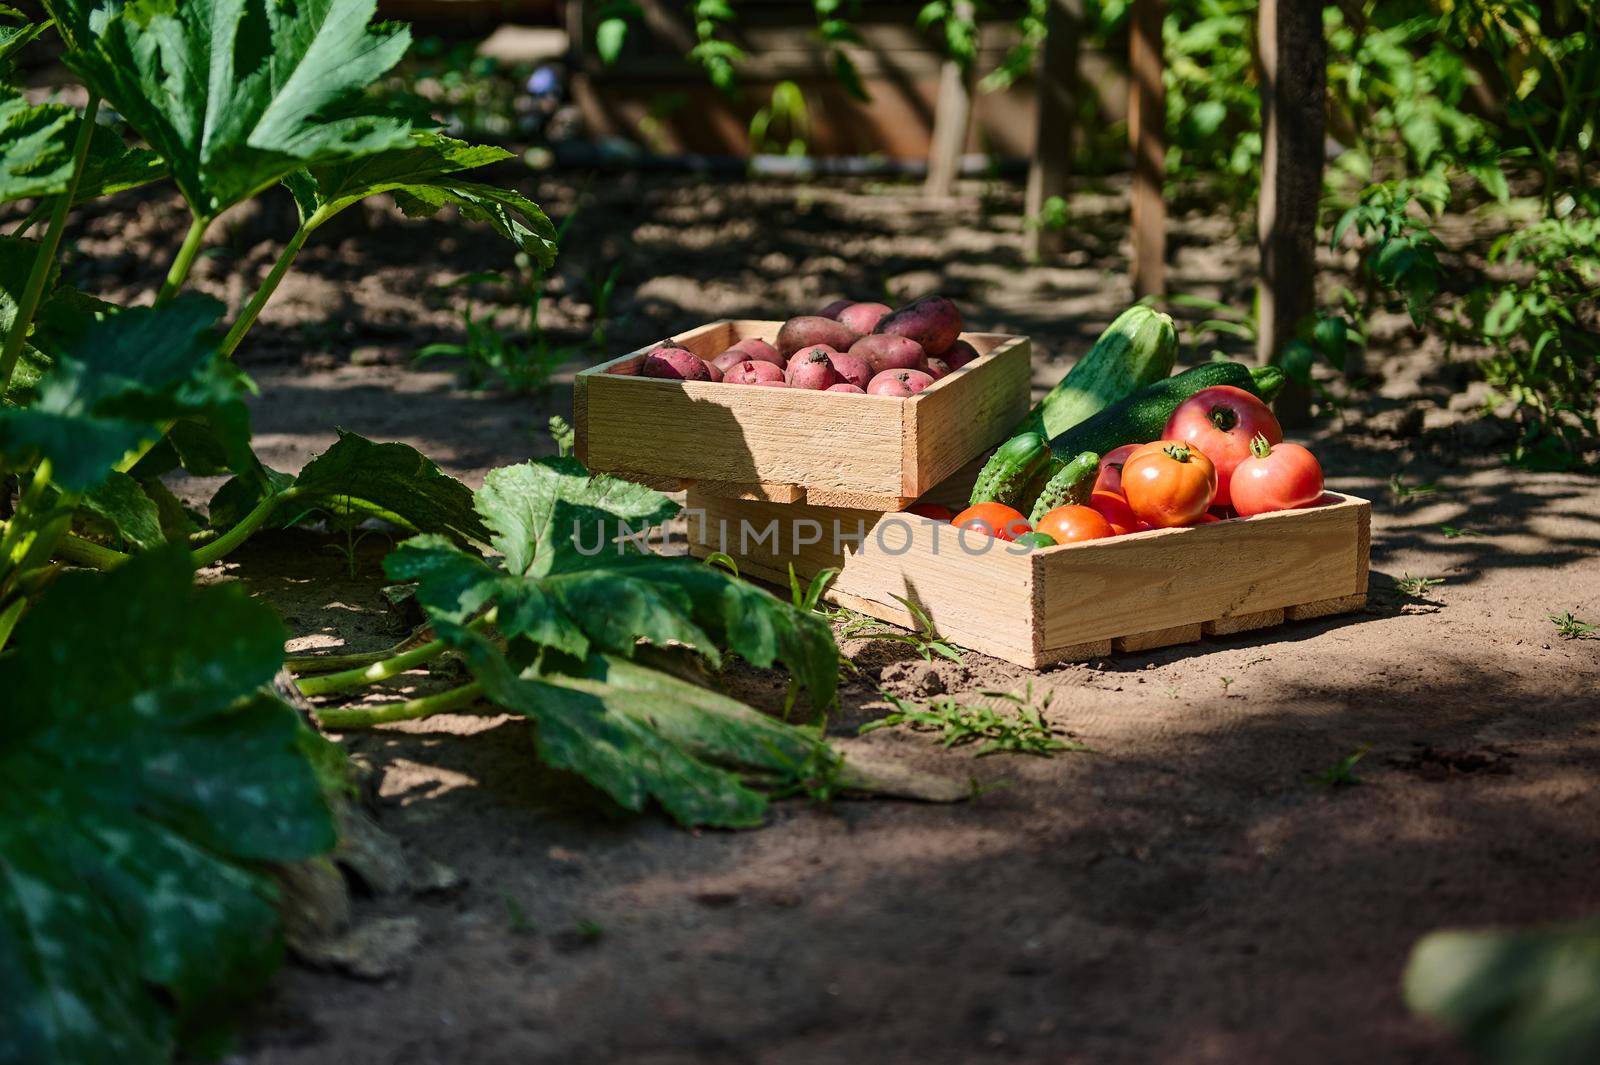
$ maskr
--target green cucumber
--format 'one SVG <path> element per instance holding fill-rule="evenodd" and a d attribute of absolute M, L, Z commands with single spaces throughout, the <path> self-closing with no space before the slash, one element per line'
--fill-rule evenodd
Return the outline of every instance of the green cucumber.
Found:
<path fill-rule="evenodd" d="M 1063 378 L 1032 410 L 1015 432 L 1034 431 L 1050 439 L 1171 373 L 1178 350 L 1178 335 L 1170 316 L 1145 306 L 1133 306 L 1117 317 Z"/>
<path fill-rule="evenodd" d="M 1227 385 L 1241 388 L 1269 402 L 1287 381 L 1281 368 L 1272 366 L 1250 368 L 1238 363 L 1221 361 L 1208 363 L 1152 384 L 1050 440 L 1051 460 L 1034 476 L 1032 484 L 1047 483 L 1084 451 L 1092 451 L 1102 455 L 1124 444 L 1149 442 L 1158 439 L 1175 409 L 1188 397 L 1208 387 Z M 1022 510 L 1030 508 L 1036 496 L 1026 491 L 1016 500 L 1001 500 Z"/>
<path fill-rule="evenodd" d="M 987 462 L 977 477 L 970 498 L 971 505 L 987 502 L 1000 502 L 1008 505 L 1023 492 L 1031 477 L 1049 461 L 1051 453 L 1045 438 L 1037 433 L 1022 433 L 1005 442 Z"/>
<path fill-rule="evenodd" d="M 1035 499 L 1030 516 L 1030 523 L 1036 524 L 1045 514 L 1057 507 L 1072 504 L 1082 505 L 1088 501 L 1098 473 L 1100 456 L 1096 452 L 1084 451 L 1066 464 L 1048 480 Z"/>

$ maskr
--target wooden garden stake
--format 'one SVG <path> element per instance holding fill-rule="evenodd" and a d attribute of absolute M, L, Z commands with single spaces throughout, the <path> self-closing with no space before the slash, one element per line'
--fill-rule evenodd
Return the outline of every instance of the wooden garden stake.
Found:
<path fill-rule="evenodd" d="M 1080 0 L 1050 0 L 1046 16 L 1046 34 L 1037 80 L 1038 109 L 1034 152 L 1030 164 L 1025 201 L 1025 256 L 1035 260 L 1060 251 L 1064 235 L 1060 229 L 1048 229 L 1040 224 L 1045 204 L 1053 197 L 1065 197 L 1071 168 L 1074 125 L 1074 101 L 1077 79 L 1077 59 L 1082 12 Z"/>
<path fill-rule="evenodd" d="M 1136 298 L 1165 292 L 1166 208 L 1162 189 L 1165 170 L 1165 101 L 1162 32 L 1165 10 L 1165 0 L 1135 0 L 1132 7 L 1129 62 L 1130 67 L 1129 136 L 1134 159 L 1132 194 L 1132 282 Z"/>
<path fill-rule="evenodd" d="M 1259 327 L 1256 352 L 1260 363 L 1271 362 L 1294 336 L 1301 323 L 1315 313 L 1316 225 L 1323 177 L 1326 79 L 1326 46 L 1322 26 L 1322 5 L 1304 0 L 1261 0 L 1258 31 L 1263 148 L 1258 218 L 1259 279 L 1258 284 Z M 1281 421 L 1290 424 L 1303 423 L 1309 413 L 1309 395 L 1303 387 L 1292 381 L 1275 403 Z"/>
<path fill-rule="evenodd" d="M 948 56 L 941 65 L 940 81 L 935 106 L 935 120 L 924 193 L 931 198 L 946 198 L 952 194 L 969 132 L 974 94 L 975 64 L 963 64 Z M 957 0 L 953 18 L 972 21 L 976 16 L 973 0 Z"/>

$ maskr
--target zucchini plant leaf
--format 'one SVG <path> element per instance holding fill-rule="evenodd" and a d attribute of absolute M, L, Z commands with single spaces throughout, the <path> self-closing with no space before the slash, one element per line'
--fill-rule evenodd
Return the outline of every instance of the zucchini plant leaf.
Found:
<path fill-rule="evenodd" d="M 73 147 L 83 116 L 74 108 L 54 103 L 32 104 L 12 90 L 0 89 L 0 204 L 22 199 L 55 197 L 66 189 L 74 166 Z M 146 149 L 128 147 L 114 130 L 97 123 L 92 131 L 84 169 L 74 196 L 74 204 L 162 179 L 167 169 L 156 154 Z M 49 203 L 40 203 L 28 217 L 35 221 L 49 212 Z"/>
<path fill-rule="evenodd" d="M 90 88 L 102 95 L 171 167 L 172 177 L 198 217 L 209 218 L 275 184 L 302 167 L 355 158 L 407 144 L 411 118 L 362 92 L 392 67 L 409 47 L 409 30 L 393 24 L 370 25 L 376 0 L 302 0 L 296 3 L 255 0 L 137 0 L 86 14 L 81 0 L 47 3 L 59 22 L 69 23 L 75 45 L 65 60 Z"/>
<path fill-rule="evenodd" d="M 1600 1060 L 1600 920 L 1593 919 L 1563 927 L 1523 931 L 1443 931 L 1426 936 L 1415 946 L 1403 980 L 1405 997 L 1410 1009 L 1451 1026 L 1482 1061 L 1498 1065 L 1553 1065 Z"/>
<path fill-rule="evenodd" d="M 488 222 L 496 232 L 547 268 L 554 262 L 557 233 L 540 207 L 514 192 L 462 180 L 458 174 L 511 158 L 511 153 L 498 147 L 475 145 L 431 132 L 412 132 L 409 145 L 351 160 L 315 167 L 290 175 L 284 182 L 294 196 L 303 221 L 326 218 L 363 199 L 381 193 L 391 193 L 408 216 L 430 216 L 447 204 L 455 205 L 467 219 Z"/>
<path fill-rule="evenodd" d="M 108 523 L 117 534 L 130 544 L 144 550 L 154 549 L 165 542 L 160 513 L 155 503 L 136 479 L 124 473 L 116 472 L 84 494 L 81 501 L 84 508 Z"/>
<path fill-rule="evenodd" d="M 16 52 L 35 39 L 52 24 L 48 21 L 39 22 L 23 21 L 18 25 L 7 22 L 0 22 L 0 76 L 9 76 L 11 72 L 11 61 Z M 25 18 L 20 11 L 7 5 L 0 5 L 0 19 L 8 20 Z"/>
<path fill-rule="evenodd" d="M 168 1061 L 188 1037 L 212 1033 L 220 1011 L 257 993 L 282 957 L 274 889 L 261 863 L 300 860 L 332 847 L 333 823 L 301 741 L 305 731 L 292 711 L 263 689 L 281 664 L 284 630 L 271 609 L 232 585 L 195 587 L 189 557 L 177 548 L 164 548 L 138 556 L 112 573 L 69 572 L 61 577 L 21 622 L 0 668 L 0 772 L 0 962 L 0 1060 L 81 1065 L 142 1065 Z"/>
<path fill-rule="evenodd" d="M 418 450 L 401 443 L 378 443 L 339 429 L 337 441 L 293 477 L 262 465 L 227 482 L 211 500 L 211 522 L 218 527 L 235 523 L 270 494 L 281 500 L 272 518 L 279 526 L 289 526 L 315 513 L 337 526 L 353 526 L 373 517 L 408 530 L 442 535 L 449 544 L 486 543 L 490 535 L 473 508 L 471 489 L 444 473 Z"/>
<path fill-rule="evenodd" d="M 667 496 L 631 482 L 589 473 L 575 459 L 551 458 L 492 471 L 473 499 L 503 560 L 492 561 L 466 555 L 438 538 L 420 537 L 406 541 L 385 560 L 390 579 L 418 582 L 417 600 L 446 631 L 491 605 L 498 607 L 497 629 L 505 636 L 581 658 L 595 651 L 630 657 L 640 639 L 659 644 L 675 641 L 689 645 L 716 664 L 724 647 L 759 667 L 786 664 L 817 706 L 831 706 L 837 690 L 838 650 L 827 624 L 821 619 L 697 559 L 649 554 L 626 537 L 669 519 L 679 509 Z"/>
<path fill-rule="evenodd" d="M 230 362 L 217 357 L 213 329 L 222 304 L 205 296 L 185 295 L 163 308 L 131 308 L 89 325 L 65 347 L 46 375 L 38 383 L 36 401 L 24 408 L 0 408 L 0 452 L 11 458 L 50 459 L 53 481 L 67 491 L 83 491 L 105 481 L 113 466 L 131 449 L 160 434 L 164 421 L 204 412 L 238 462 L 248 455 L 248 416 L 241 399 L 246 387 L 244 377 Z"/>

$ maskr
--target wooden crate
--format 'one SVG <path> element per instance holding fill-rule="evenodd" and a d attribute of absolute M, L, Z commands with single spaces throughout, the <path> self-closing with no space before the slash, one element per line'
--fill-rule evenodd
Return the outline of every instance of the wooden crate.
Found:
<path fill-rule="evenodd" d="M 962 334 L 981 356 L 914 397 L 902 398 L 645 378 L 637 375 L 650 346 L 578 373 L 573 389 L 577 455 L 588 467 L 669 490 L 694 486 L 704 493 L 790 504 L 797 503 L 887 511 L 901 510 L 1005 438 L 1030 407 L 1031 344 L 1026 337 L 987 333 Z M 757 337 L 773 342 L 782 322 L 723 319 L 671 338 L 704 358 L 712 358 L 742 338 Z"/>
<path fill-rule="evenodd" d="M 1316 507 L 1181 529 L 1159 530 L 1024 553 L 1013 545 L 913 514 L 831 509 L 725 498 L 691 490 L 688 500 L 690 550 L 699 556 L 722 550 L 738 561 L 742 575 L 787 585 L 790 562 L 804 579 L 829 566 L 841 569 L 827 596 L 832 602 L 908 628 L 914 620 L 896 595 L 919 605 L 943 636 L 962 646 L 1030 668 L 1166 646 L 1355 610 L 1364 605 L 1368 580 L 1370 503 L 1356 497 L 1329 492 Z"/>

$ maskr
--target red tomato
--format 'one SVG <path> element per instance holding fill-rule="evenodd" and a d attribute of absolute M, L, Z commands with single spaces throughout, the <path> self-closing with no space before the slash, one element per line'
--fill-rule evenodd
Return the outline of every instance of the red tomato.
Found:
<path fill-rule="evenodd" d="M 1111 524 L 1102 514 L 1088 506 L 1074 505 L 1065 505 L 1055 508 L 1044 514 L 1034 526 L 1035 530 L 1051 537 L 1059 544 L 1097 539 L 1115 535 Z"/>
<path fill-rule="evenodd" d="M 1123 463 L 1124 496 L 1137 518 L 1157 528 L 1191 525 L 1212 503 L 1217 484 L 1215 468 L 1207 456 L 1196 447 L 1180 441 L 1161 440 L 1142 446 Z"/>
<path fill-rule="evenodd" d="M 939 521 L 951 521 L 955 513 L 949 508 L 942 505 L 929 503 L 920 503 L 907 508 L 907 512 Z"/>
<path fill-rule="evenodd" d="M 1231 479 L 1236 467 L 1250 455 L 1251 442 L 1259 434 L 1275 445 L 1283 440 L 1281 427 L 1268 406 L 1249 392 L 1233 386 L 1213 386 L 1197 392 L 1177 407 L 1163 431 L 1163 439 L 1190 442 L 1209 458 L 1216 469 L 1217 487 L 1214 502 L 1218 505 L 1229 505 Z"/>
<path fill-rule="evenodd" d="M 1251 456 L 1242 461 L 1236 469 L 1234 479 L 1233 506 L 1241 517 L 1308 506 L 1318 501 L 1324 493 L 1324 479 L 1320 464 L 1310 451 L 1298 444 L 1280 443 L 1274 446 L 1263 436 L 1253 442 Z"/>
<path fill-rule="evenodd" d="M 1104 490 L 1119 494 L 1122 492 L 1121 481 L 1122 466 L 1128 457 L 1142 445 L 1136 444 L 1127 444 L 1113 449 L 1100 459 L 1094 491 Z"/>
<path fill-rule="evenodd" d="M 1023 533 L 1032 530 L 1024 515 L 1013 508 L 999 503 L 987 502 L 969 507 L 954 518 L 953 523 L 958 527 L 978 530 L 1010 542 Z"/>
<path fill-rule="evenodd" d="M 1123 535 L 1137 530 L 1139 522 L 1122 494 L 1095 488 L 1091 495 L 1089 506 L 1103 516 L 1107 521 L 1115 535 Z"/>

